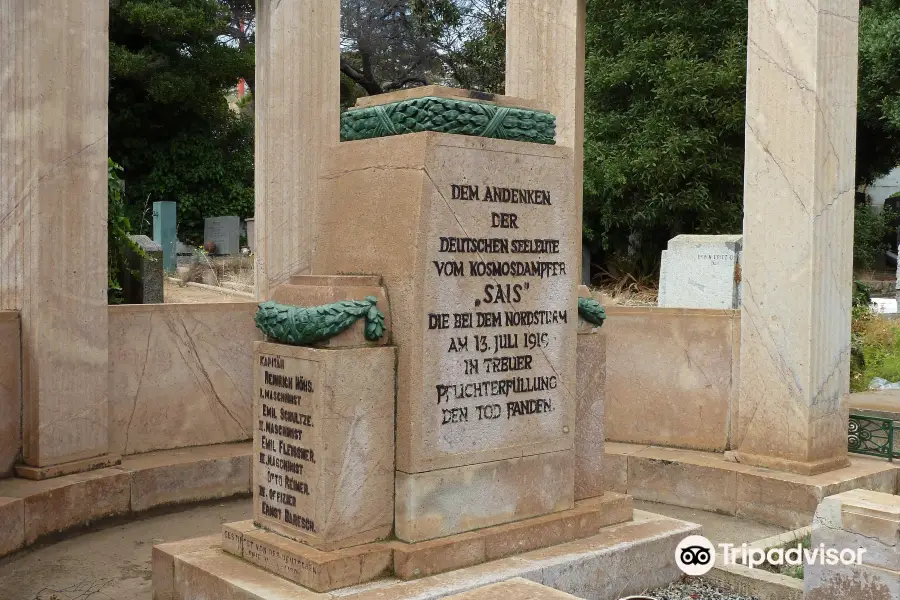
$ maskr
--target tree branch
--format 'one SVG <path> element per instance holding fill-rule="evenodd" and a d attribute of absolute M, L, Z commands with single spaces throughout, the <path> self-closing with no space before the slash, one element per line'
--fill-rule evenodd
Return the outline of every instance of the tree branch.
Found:
<path fill-rule="evenodd" d="M 380 94 L 384 91 L 378 83 L 366 77 L 354 68 L 343 58 L 341 58 L 340 65 L 341 72 L 363 88 L 369 95 L 375 95 Z"/>

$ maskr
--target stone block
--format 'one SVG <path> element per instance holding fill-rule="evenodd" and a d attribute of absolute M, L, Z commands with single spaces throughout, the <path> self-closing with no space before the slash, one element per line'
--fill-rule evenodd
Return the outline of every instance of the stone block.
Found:
<path fill-rule="evenodd" d="M 131 492 L 131 510 L 135 512 L 146 510 L 157 506 L 228 497 L 240 494 L 249 494 L 251 482 L 251 460 L 249 444 L 233 444 L 185 450 L 155 452 L 123 460 L 121 468 L 132 475 Z"/>
<path fill-rule="evenodd" d="M 570 509 L 574 506 L 574 458 L 572 452 L 565 451 L 413 474 L 398 471 L 396 479 L 396 538 L 406 542 L 417 542 L 524 519 L 552 512 Z"/>
<path fill-rule="evenodd" d="M 11 475 L 15 464 L 21 454 L 21 426 L 22 412 L 21 389 L 21 362 L 20 320 L 17 311 L 0 311 L 0 478 Z"/>
<path fill-rule="evenodd" d="M 130 491 L 131 475 L 118 469 L 107 468 L 40 481 L 33 481 L 21 479 L 0 480 L 0 497 L 22 498 L 24 505 L 24 522 L 25 544 L 30 545 L 43 536 L 86 524 L 107 517 L 127 513 L 130 507 Z"/>
<path fill-rule="evenodd" d="M 44 480 L 72 474 L 85 472 L 117 465 L 121 462 L 121 457 L 116 454 L 106 454 L 100 456 L 43 467 L 36 467 L 20 464 L 15 467 L 15 474 L 21 478 L 35 480 Z"/>
<path fill-rule="evenodd" d="M 376 306 L 385 316 L 385 335 L 378 342 L 371 342 L 365 338 L 365 319 L 360 319 L 349 329 L 332 338 L 315 344 L 316 347 L 331 348 L 385 345 L 390 343 L 392 326 L 390 304 L 380 277 L 350 276 L 292 276 L 288 282 L 275 288 L 272 297 L 273 301 L 284 304 L 303 307 L 319 306 L 347 300 L 363 300 L 370 296 L 376 297 Z"/>
<path fill-rule="evenodd" d="M 504 582 L 485 586 L 472 591 L 447 597 L 450 600 L 577 600 L 576 597 L 522 578 L 514 578 Z"/>
<path fill-rule="evenodd" d="M 575 503 L 573 509 L 497 526 L 423 542 L 409 544 L 400 542 L 390 543 L 394 553 L 394 572 L 400 579 L 414 579 L 496 560 L 542 548 L 596 535 L 603 527 L 631 520 L 632 516 L 632 502 L 630 497 L 616 494 L 608 494 Z"/>
<path fill-rule="evenodd" d="M 392 561 L 391 548 L 383 543 L 365 544 L 338 550 L 324 552 L 276 533 L 255 528 L 241 532 L 241 558 L 281 577 L 317 592 L 324 592 L 360 584 L 385 576 L 390 572 Z"/>
<path fill-rule="evenodd" d="M 159 201 L 153 203 L 153 240 L 161 247 L 163 254 L 163 268 L 165 273 L 175 273 L 178 249 L 177 232 L 177 203 L 169 201 Z"/>
<path fill-rule="evenodd" d="M 218 534 L 204 537 L 190 539 L 182 541 L 155 545 L 152 549 L 151 558 L 152 583 L 153 593 L 152 600 L 175 600 L 175 570 L 174 565 L 176 556 L 189 554 L 194 552 L 212 549 L 217 547 L 221 538 Z"/>
<path fill-rule="evenodd" d="M 110 355 L 108 377 L 110 405 L 110 447 L 112 451 L 125 455 L 177 448 L 245 441 L 252 437 L 252 342 L 263 338 L 252 320 L 258 306 L 252 302 L 213 304 L 181 304 L 109 307 L 109 341 Z"/>
<path fill-rule="evenodd" d="M 575 419 L 575 499 L 578 500 L 603 495 L 604 432 L 604 397 L 606 382 L 606 354 L 607 342 L 605 333 L 598 329 L 585 328 L 579 331 L 577 338 L 577 381 Z"/>
<path fill-rule="evenodd" d="M 627 493 L 628 485 L 628 472 L 627 457 L 619 454 L 605 453 L 603 459 L 603 481 L 607 491 L 623 494 Z"/>
<path fill-rule="evenodd" d="M 236 255 L 240 253 L 240 218 L 237 216 L 222 216 L 220 217 L 205 218 L 204 223 L 204 244 L 211 242 L 216 245 L 213 254 L 222 255 Z"/>
<path fill-rule="evenodd" d="M 465 100 L 471 100 L 500 106 L 525 108 L 549 112 L 547 108 L 532 99 L 528 99 L 436 85 L 431 85 L 420 87 L 395 91 L 375 96 L 366 96 L 356 99 L 355 108 L 365 108 L 378 105 L 382 105 L 409 99 L 423 97 L 434 97 Z"/>
<path fill-rule="evenodd" d="M 739 319 L 739 312 L 722 310 L 694 310 L 611 306 L 606 309 L 609 317 L 603 328 L 607 341 L 607 380 L 605 392 L 605 438 L 610 441 L 675 447 L 707 451 L 725 451 L 729 446 L 729 429 L 736 392 L 734 373 L 738 355 L 739 330 L 734 325 Z"/>
<path fill-rule="evenodd" d="M 668 249 L 662 253 L 659 298 L 658 306 L 665 308 L 733 309 L 740 309 L 740 297 L 739 258 L 743 244 L 743 237 L 739 235 L 680 235 L 669 241 Z"/>
<path fill-rule="evenodd" d="M 683 451 L 674 456 L 661 449 L 648 450 L 636 455 L 627 457 L 628 478 L 627 483 L 628 493 L 637 499 L 694 508 L 727 514 L 735 514 L 737 506 L 738 486 L 736 472 L 719 468 L 714 464 L 694 464 L 678 461 L 678 457 L 688 453 Z"/>
<path fill-rule="evenodd" d="M 144 235 L 132 235 L 128 237 L 143 251 L 143 256 L 129 248 L 127 253 L 126 268 L 120 275 L 120 283 L 122 287 L 123 296 L 125 304 L 156 304 L 164 302 L 163 293 L 163 285 L 164 275 L 163 264 L 164 260 L 162 246 Z"/>
<path fill-rule="evenodd" d="M 254 389 L 260 390 L 254 404 L 254 484 L 254 521 L 260 525 L 321 550 L 332 550 L 385 538 L 390 534 L 393 522 L 394 464 L 395 349 L 391 347 L 340 349 L 319 349 L 258 342 L 255 346 Z"/>
<path fill-rule="evenodd" d="M 391 300 L 393 340 L 398 345 L 397 471 L 413 474 L 573 449 L 574 443 L 574 411 L 576 332 L 576 285 L 581 243 L 568 233 L 578 229 L 580 213 L 574 200 L 571 151 L 561 147 L 434 133 L 421 133 L 337 144 L 329 150 L 324 167 L 312 272 L 381 274 Z M 499 285 L 494 275 L 512 269 L 525 274 L 508 285 Z M 543 278 L 526 270 L 541 257 Z M 498 388 L 513 377 L 518 391 Z M 537 326 L 546 336 L 532 334 Z"/>
<path fill-rule="evenodd" d="M 14 498 L 0 497 L 0 558 L 23 547 L 25 540 L 24 515 L 24 501 L 20 498 Z"/>

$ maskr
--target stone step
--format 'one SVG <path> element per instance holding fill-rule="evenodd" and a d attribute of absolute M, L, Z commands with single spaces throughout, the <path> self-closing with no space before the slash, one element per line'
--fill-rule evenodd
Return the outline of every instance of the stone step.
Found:
<path fill-rule="evenodd" d="M 252 442 L 246 442 L 153 452 L 125 457 L 118 466 L 38 481 L 18 478 L 0 480 L 0 557 L 30 545 L 47 536 L 83 527 L 105 518 L 130 515 L 161 506 L 194 502 L 249 494 L 251 482 L 251 464 Z"/>
<path fill-rule="evenodd" d="M 199 600 L 209 598 L 252 598 L 256 600 L 328 600 L 340 598 L 351 600 L 434 600 L 520 577 L 578 597 L 599 600 L 614 600 L 668 584 L 679 579 L 682 574 L 675 564 L 674 555 L 677 544 L 687 536 L 699 534 L 701 527 L 695 524 L 635 510 L 633 521 L 603 528 L 594 536 L 412 581 L 386 578 L 366 584 L 325 593 L 316 593 L 223 551 L 220 539 L 210 538 L 155 546 L 153 550 L 154 600 Z"/>

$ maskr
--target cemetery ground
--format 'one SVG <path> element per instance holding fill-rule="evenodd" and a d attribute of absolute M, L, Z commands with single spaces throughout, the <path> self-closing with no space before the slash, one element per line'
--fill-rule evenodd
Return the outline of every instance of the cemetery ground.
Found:
<path fill-rule="evenodd" d="M 252 510 L 251 500 L 243 498 L 207 502 L 187 508 L 179 507 L 151 511 L 136 519 L 105 521 L 80 532 L 74 532 L 0 560 L 0 597 L 4 600 L 151 600 L 151 548 L 157 544 L 219 534 L 223 524 L 244 519 Z M 635 501 L 635 509 L 702 524 L 706 536 L 715 543 L 726 542 L 743 543 L 783 533 L 782 528 L 715 513 L 649 502 Z M 745 598 L 706 584 L 697 582 L 672 585 L 662 593 L 654 592 L 654 596 L 662 600 L 739 600 Z"/>

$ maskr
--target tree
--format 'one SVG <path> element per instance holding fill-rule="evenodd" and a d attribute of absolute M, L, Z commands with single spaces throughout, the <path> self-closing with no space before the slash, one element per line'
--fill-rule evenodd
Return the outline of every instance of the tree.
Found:
<path fill-rule="evenodd" d="M 602 248 L 611 256 L 627 258 L 631 268 L 644 272 L 653 271 L 667 240 L 679 233 L 731 233 L 741 231 L 747 0 L 630 0 L 623 2 L 588 2 L 587 33 L 585 144 L 585 240 L 596 249 Z"/>
<path fill-rule="evenodd" d="M 857 180 L 861 183 L 870 183 L 900 164 L 900 0 L 862 0 L 860 8 L 860 36 L 859 53 L 860 59 L 857 149 Z"/>
<path fill-rule="evenodd" d="M 109 105 L 110 156 L 124 167 L 126 201 L 130 215 L 142 217 L 153 200 L 176 200 L 179 204 L 179 235 L 187 242 L 202 243 L 203 218 L 226 214 L 253 215 L 253 122 L 229 109 L 226 94 L 234 88 L 239 78 L 250 79 L 254 66 L 253 53 L 228 42 L 229 24 L 234 14 L 219 0 L 110 0 L 110 82 Z M 146 218 L 132 219 L 132 223 L 146 230 Z"/>

